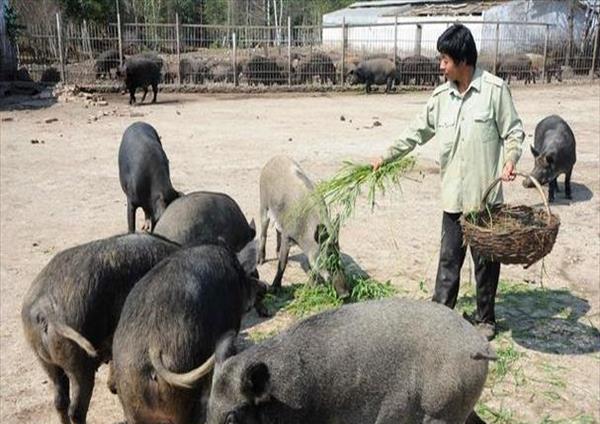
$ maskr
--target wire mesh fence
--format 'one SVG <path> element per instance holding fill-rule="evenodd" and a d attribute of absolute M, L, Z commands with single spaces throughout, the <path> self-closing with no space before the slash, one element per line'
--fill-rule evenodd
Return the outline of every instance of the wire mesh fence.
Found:
<path fill-rule="evenodd" d="M 160 64 L 161 84 L 219 86 L 345 86 L 361 81 L 356 71 L 361 62 L 374 60 L 392 70 L 394 86 L 434 86 L 442 82 L 436 45 L 438 37 L 453 21 L 428 21 L 398 22 L 396 17 L 386 23 L 364 25 L 308 26 L 277 26 L 229 26 L 180 24 L 177 16 L 175 23 L 113 23 L 106 25 L 64 22 L 56 15 L 56 21 L 28 26 L 18 39 L 17 50 L 21 77 L 38 81 L 53 82 L 60 80 L 81 85 L 122 85 L 123 68 L 133 58 L 143 56 Z M 545 83 L 572 78 L 588 78 L 598 71 L 598 25 L 583 38 L 571 40 L 548 24 L 513 22 L 468 21 L 463 23 L 471 29 L 478 47 L 478 66 L 496 74 L 511 83 Z"/>

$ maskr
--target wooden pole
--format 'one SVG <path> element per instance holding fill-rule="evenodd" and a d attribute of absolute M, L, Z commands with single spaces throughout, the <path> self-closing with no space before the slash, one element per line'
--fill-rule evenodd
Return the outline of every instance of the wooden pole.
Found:
<path fill-rule="evenodd" d="M 233 53 L 232 55 L 233 75 L 234 85 L 238 87 L 237 66 L 237 39 L 235 30 L 232 34 Z"/>
<path fill-rule="evenodd" d="M 119 62 L 119 66 L 122 67 L 123 65 L 123 45 L 122 38 L 121 23 L 119 7 L 119 0 L 115 0 L 116 4 L 117 20 L 117 32 L 118 40 Z"/>
<path fill-rule="evenodd" d="M 292 35 L 291 22 L 291 18 L 289 15 L 287 19 L 288 44 L 288 85 L 292 86 L 291 85 L 291 75 L 292 71 L 291 60 L 292 62 L 291 55 L 291 45 Z"/>
<path fill-rule="evenodd" d="M 500 29 L 500 24 L 496 22 L 495 37 L 494 57 L 493 68 L 493 74 L 497 74 L 498 69 L 497 68 L 499 49 L 499 45 Z"/>
<path fill-rule="evenodd" d="M 58 46 L 60 66 L 61 81 L 66 84 L 67 83 L 66 78 L 66 74 L 64 58 L 63 51 L 62 34 L 60 18 L 59 13 L 56 13 L 56 22 L 57 28 Z"/>
<path fill-rule="evenodd" d="M 547 70 L 546 72 L 547 58 L 547 51 L 549 35 L 549 27 L 550 26 L 546 25 L 545 29 L 545 33 L 544 50 L 543 55 L 542 76 L 542 81 L 546 81 L 546 76 Z"/>
<path fill-rule="evenodd" d="M 347 37 L 346 28 L 345 17 L 343 17 L 342 20 L 342 51 L 341 70 L 341 74 L 340 79 L 342 87 L 343 86 L 345 82 L 345 66 L 347 42 Z"/>
<path fill-rule="evenodd" d="M 175 26 L 176 38 L 176 42 L 177 64 L 177 82 L 180 86 L 181 82 L 180 64 L 181 60 L 180 39 L 180 27 L 179 16 L 177 12 L 175 15 L 176 22 Z"/>
<path fill-rule="evenodd" d="M 395 15 L 394 20 L 394 43 L 393 58 L 394 64 L 396 64 L 398 57 L 397 46 L 398 48 L 398 17 L 399 16 Z"/>

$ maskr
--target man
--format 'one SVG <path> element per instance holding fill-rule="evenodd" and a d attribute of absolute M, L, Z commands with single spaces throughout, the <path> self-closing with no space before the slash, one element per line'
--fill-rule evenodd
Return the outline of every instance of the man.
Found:
<path fill-rule="evenodd" d="M 521 154 L 521 147 L 524 137 L 522 123 L 515 110 L 509 89 L 502 79 L 476 67 L 477 53 L 475 42 L 469 29 L 462 25 L 456 24 L 447 29 L 437 40 L 437 49 L 441 55 L 440 68 L 447 79 L 446 83 L 436 88 L 429 99 L 423 112 L 390 149 L 388 155 L 374 161 L 372 165 L 375 170 L 385 161 L 404 156 L 418 144 L 422 145 L 436 135 L 440 148 L 441 186 L 443 212 L 441 248 L 433 301 L 444 304 L 452 309 L 456 305 L 460 281 L 460 271 L 464 261 L 466 249 L 462 242 L 463 235 L 459 220 L 461 214 L 479 209 L 483 193 L 500 172 L 503 182 L 515 179 L 516 164 Z M 484 336 L 491 340 L 496 335 L 495 300 L 501 264 L 487 261 L 475 252 L 471 252 L 475 265 L 477 309 L 475 316 L 467 319 L 473 322 Z M 488 196 L 488 204 L 502 203 L 501 186 Z"/>

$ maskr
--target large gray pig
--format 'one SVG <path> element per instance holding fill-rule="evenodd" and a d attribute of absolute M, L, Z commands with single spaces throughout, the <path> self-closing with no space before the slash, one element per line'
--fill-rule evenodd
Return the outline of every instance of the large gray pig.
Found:
<path fill-rule="evenodd" d="M 532 153 L 535 158 L 535 166 L 530 174 L 542 184 L 549 183 L 549 192 L 548 197 L 550 202 L 554 201 L 554 197 L 555 191 L 558 191 L 557 177 L 561 174 L 565 173 L 565 194 L 566 198 L 571 199 L 571 186 L 570 181 L 573 168 L 576 161 L 576 147 L 574 134 L 568 124 L 559 115 L 551 115 L 541 120 L 536 126 L 534 136 L 534 144 L 531 148 Z M 529 179 L 525 179 L 523 185 L 528 188 L 534 187 L 533 182 Z"/>
<path fill-rule="evenodd" d="M 156 225 L 154 233 L 165 237 L 186 247 L 204 244 L 214 244 L 223 243 L 237 254 L 245 248 L 249 255 L 256 255 L 256 232 L 254 220 L 248 223 L 238 204 L 229 196 L 223 193 L 199 191 L 187 194 L 177 199 L 170 204 Z M 257 313 L 262 316 L 267 316 L 268 312 L 262 304 L 260 296 L 255 305 Z M 258 278 L 258 270 L 251 270 L 251 275 Z"/>
<path fill-rule="evenodd" d="M 365 90 L 367 94 L 371 91 L 371 85 L 386 85 L 385 93 L 389 93 L 391 90 L 394 83 L 395 82 L 399 81 L 399 75 L 395 63 L 389 59 L 379 58 L 363 60 L 354 68 L 348 72 L 348 82 L 352 85 L 363 83 L 365 84 Z"/>
<path fill-rule="evenodd" d="M 121 186 L 127 197 L 127 219 L 129 232 L 135 232 L 135 217 L 137 208 L 141 207 L 145 214 L 145 223 L 143 229 L 152 231 L 156 223 L 168 205 L 182 193 L 176 192 L 171 184 L 168 159 L 162 147 L 159 135 L 151 125 L 143 122 L 137 122 L 130 125 L 124 132 L 120 146 L 118 155 L 119 175 Z"/>
<path fill-rule="evenodd" d="M 489 360 L 496 358 L 490 344 L 466 321 L 447 307 L 431 302 L 402 299 L 388 299 L 351 305 L 310 317 L 271 339 L 236 354 L 232 336 L 225 338 L 217 347 L 213 380 L 209 404 L 207 424 L 305 424 L 353 424 L 440 423 L 456 424 L 482 422 L 473 411 L 486 381 Z"/>
<path fill-rule="evenodd" d="M 256 267 L 256 256 L 243 251 L 237 256 L 224 246 L 204 245 L 180 250 L 153 268 L 132 290 L 126 301 L 114 336 L 113 353 L 112 384 L 120 399 L 128 424 L 183 424 L 204 422 L 205 408 L 202 398 L 208 395 L 213 354 L 217 341 L 228 331 L 239 331 L 242 316 L 254 303 L 255 297 L 266 290 L 265 284 L 249 276 L 249 272 Z"/>
<path fill-rule="evenodd" d="M 277 236 L 277 245 L 278 261 L 277 272 L 272 284 L 273 288 L 279 288 L 287 263 L 291 243 L 297 244 L 307 257 L 311 267 L 315 270 L 319 255 L 324 254 L 328 257 L 339 257 L 340 254 L 336 231 L 333 227 L 328 217 L 327 209 L 323 201 L 308 208 L 303 207 L 303 202 L 310 202 L 315 188 L 312 182 L 296 162 L 285 156 L 275 156 L 264 166 L 260 176 L 260 203 L 261 231 L 258 261 L 260 265 L 265 262 L 266 239 L 270 219 L 274 220 Z M 338 266 L 333 267 L 333 261 L 326 261 L 327 265 L 333 268 L 323 270 L 320 277 L 325 280 L 331 279 L 335 289 L 340 297 L 348 297 L 348 291 L 346 278 L 342 269 Z M 324 247 L 327 252 L 321 252 Z"/>
<path fill-rule="evenodd" d="M 256 233 L 254 221 L 248 223 L 242 211 L 233 198 L 223 193 L 203 191 L 199 191 L 187 194 L 178 198 L 169 205 L 157 223 L 154 232 L 180 244 L 184 246 L 192 246 L 204 244 L 215 244 L 222 240 L 232 251 L 239 252 L 250 243 L 254 241 Z"/>
<path fill-rule="evenodd" d="M 149 234 L 129 234 L 95 241 L 59 252 L 43 269 L 33 282 L 24 300 L 21 315 L 26 338 L 50 379 L 54 389 L 54 403 L 62 424 L 85 423 L 88 408 L 94 385 L 95 372 L 102 362 L 110 361 L 112 339 L 125 298 L 136 282 L 158 262 L 178 249 L 178 245 Z"/>

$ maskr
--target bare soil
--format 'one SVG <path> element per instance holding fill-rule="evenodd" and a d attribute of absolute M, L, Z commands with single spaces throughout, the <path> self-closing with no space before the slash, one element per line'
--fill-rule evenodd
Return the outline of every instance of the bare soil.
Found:
<path fill-rule="evenodd" d="M 278 94 L 272 95 L 159 93 L 157 105 L 127 106 L 127 96 L 105 95 L 108 105 L 86 104 L 79 98 L 26 100 L 4 99 L 0 115 L 0 243 L 0 423 L 59 422 L 54 411 L 50 383 L 25 342 L 19 316 L 23 298 L 33 278 L 57 252 L 72 246 L 126 231 L 126 201 L 118 181 L 117 152 L 122 132 L 132 121 L 145 120 L 157 128 L 169 158 L 174 186 L 182 191 L 207 190 L 226 192 L 236 199 L 248 217 L 258 219 L 258 176 L 261 168 L 273 154 L 293 156 L 316 181 L 332 175 L 345 159 L 365 162 L 383 153 L 425 104 L 429 92 L 391 94 Z M 478 409 L 492 422 L 600 422 L 600 153 L 600 84 L 513 87 L 514 102 L 523 120 L 529 145 L 537 121 L 550 114 L 560 114 L 572 126 L 577 140 L 577 161 L 573 175 L 573 201 L 567 201 L 562 190 L 551 208 L 562 220 L 555 248 L 543 261 L 526 270 L 518 266 L 502 267 L 498 312 L 502 332 L 494 343 L 502 361 L 494 365 Z M 365 201 L 342 230 L 340 242 L 346 261 L 379 281 L 391 280 L 403 296 L 430 299 L 437 267 L 441 217 L 436 139 L 416 150 L 417 168 L 400 186 L 379 199 L 373 213 Z M 114 423 L 124 420 L 119 402 L 106 388 L 107 370 L 104 366 L 99 370 L 88 416 L 88 423 Z M 273 319 L 260 320 L 252 314 L 246 321 L 246 332 L 268 335 L 288 325 L 295 318 L 281 310 Z M 524 189 L 518 181 L 505 187 L 506 199 L 513 204 L 541 205 L 538 191 Z M 306 281 L 299 250 L 294 249 L 283 284 Z M 464 266 L 460 308 L 472 308 L 473 286 L 469 259 Z M 258 269 L 266 281 L 273 279 L 276 263 L 273 259 Z M 528 172 L 534 165 L 527 144 L 518 168 Z M 270 231 L 266 257 L 274 259 L 274 231 Z"/>

